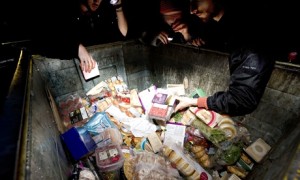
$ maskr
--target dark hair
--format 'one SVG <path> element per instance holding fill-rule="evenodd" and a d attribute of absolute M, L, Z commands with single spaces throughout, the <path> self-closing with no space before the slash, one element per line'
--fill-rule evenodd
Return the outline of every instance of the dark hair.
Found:
<path fill-rule="evenodd" d="M 216 13 L 216 14 L 225 7 L 225 1 L 223 0 L 212 0 L 213 5 L 214 3 L 215 8 L 214 13 Z M 196 3 L 200 1 L 198 0 L 190 0 L 190 9 L 192 10 L 197 9 L 198 3 Z"/>

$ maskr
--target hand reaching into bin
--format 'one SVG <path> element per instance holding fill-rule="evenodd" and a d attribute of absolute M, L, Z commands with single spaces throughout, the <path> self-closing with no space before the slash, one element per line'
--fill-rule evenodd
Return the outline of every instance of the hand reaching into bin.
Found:
<path fill-rule="evenodd" d="M 89 53 L 85 47 L 81 44 L 79 46 L 78 55 L 80 62 L 80 66 L 82 69 L 82 71 L 89 72 L 94 68 L 95 68 L 96 62 L 93 58 Z"/>
<path fill-rule="evenodd" d="M 209 96 L 200 97 L 196 99 L 186 98 L 179 98 L 180 102 L 177 106 L 175 110 L 176 111 L 183 109 L 189 106 L 196 106 L 214 111 L 220 114 L 226 114 L 230 116 L 239 116 L 251 113 L 257 108 L 266 87 L 274 66 L 274 60 L 270 51 L 264 39 L 259 39 L 264 33 L 257 34 L 257 37 L 251 37 L 254 31 L 253 31 L 247 27 L 256 27 L 257 24 L 246 21 L 247 17 L 236 12 L 231 9 L 230 4 L 223 4 L 219 1 L 207 0 L 202 1 L 196 0 L 191 0 L 190 13 L 191 13 L 198 18 L 195 25 L 188 28 L 194 33 L 192 37 L 199 38 L 192 43 L 198 46 L 202 43 L 206 43 L 204 47 L 228 53 L 229 67 L 230 76 L 227 89 L 221 90 L 213 93 Z M 236 23 L 241 17 L 245 18 L 246 23 L 242 25 Z"/>
<path fill-rule="evenodd" d="M 197 98 L 181 97 L 179 97 L 175 98 L 179 100 L 179 104 L 176 106 L 175 111 L 176 112 L 182 110 L 191 106 L 203 107 L 207 109 L 206 99 L 208 98 L 204 97 L 201 97 L 197 99 Z"/>
<path fill-rule="evenodd" d="M 178 98 L 175 98 L 179 100 L 179 104 L 177 104 L 175 108 L 175 112 L 182 110 L 191 106 L 196 106 L 196 102 L 195 101 L 196 99 L 185 97 L 176 97 Z"/>

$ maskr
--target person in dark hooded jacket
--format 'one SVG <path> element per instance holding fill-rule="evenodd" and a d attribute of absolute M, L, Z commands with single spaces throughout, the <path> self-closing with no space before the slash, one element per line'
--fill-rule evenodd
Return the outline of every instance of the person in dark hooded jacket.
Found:
<path fill-rule="evenodd" d="M 202 28 L 201 30 L 202 34 L 198 34 L 198 38 L 204 43 L 200 43 L 194 42 L 194 44 L 202 47 L 229 53 L 229 62 L 230 80 L 228 89 L 225 91 L 217 92 L 210 96 L 197 98 L 188 98 L 186 97 L 178 98 L 180 101 L 175 110 L 176 111 L 183 109 L 190 106 L 196 106 L 212 110 L 221 114 L 226 114 L 232 116 L 236 116 L 245 115 L 253 112 L 257 107 L 264 93 L 267 84 L 271 75 L 274 65 L 274 61 L 271 57 L 263 36 L 260 36 L 259 31 L 256 31 L 258 27 L 251 24 L 251 21 L 246 21 L 247 18 L 242 18 L 240 12 L 232 11 L 235 9 L 227 9 L 231 6 L 224 5 L 222 0 L 191 0 L 191 12 L 199 17 L 203 23 L 197 28 Z"/>

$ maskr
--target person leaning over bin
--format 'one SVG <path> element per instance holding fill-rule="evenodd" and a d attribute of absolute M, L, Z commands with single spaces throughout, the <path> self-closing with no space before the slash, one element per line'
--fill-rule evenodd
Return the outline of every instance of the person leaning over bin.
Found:
<path fill-rule="evenodd" d="M 43 55 L 54 58 L 79 58 L 81 68 L 85 71 L 90 72 L 95 67 L 96 62 L 86 49 L 86 46 L 88 46 L 106 43 L 124 40 L 126 36 L 128 29 L 127 21 L 124 14 L 122 6 L 122 1 L 118 0 L 115 4 L 111 4 L 109 0 L 82 0 L 74 1 L 62 0 L 55 5 L 52 9 L 52 13 L 49 17 L 47 13 L 42 12 L 46 18 L 44 18 L 45 22 L 44 27 L 48 28 L 55 36 L 43 37 L 38 36 L 37 40 L 37 50 Z"/>
<path fill-rule="evenodd" d="M 197 106 L 200 108 L 205 108 L 223 114 L 234 116 L 239 116 L 248 114 L 254 111 L 257 107 L 260 101 L 270 77 L 274 66 L 274 60 L 270 55 L 270 51 L 267 47 L 267 43 L 262 39 L 262 37 L 256 29 L 261 27 L 256 26 L 249 21 L 246 21 L 248 17 L 242 18 L 242 11 L 236 12 L 233 11 L 228 4 L 224 5 L 222 0 L 191 0 L 191 12 L 200 18 L 205 25 L 200 28 L 204 28 L 205 34 L 198 34 L 198 38 L 205 41 L 205 45 L 194 43 L 196 45 L 201 45 L 207 48 L 214 48 L 219 51 L 228 52 L 229 54 L 229 62 L 230 80 L 228 90 L 217 92 L 210 96 L 197 98 L 179 97 L 180 102 L 174 110 L 177 111 L 184 109 L 190 106 Z M 255 31 L 256 37 L 252 36 Z"/>
<path fill-rule="evenodd" d="M 184 44 L 191 40 L 190 34 L 187 27 L 189 23 L 190 16 L 191 16 L 189 8 L 189 0 L 159 0 L 159 7 L 158 18 L 156 18 L 156 22 L 154 26 L 150 30 L 146 31 L 141 39 L 144 43 L 153 45 L 154 46 L 158 46 L 162 44 L 167 44 L 170 42 Z M 185 22 L 185 24 L 180 24 L 181 21 Z M 183 26 L 177 26 L 178 24 Z"/>
<path fill-rule="evenodd" d="M 189 34 L 187 31 L 187 28 L 183 27 L 176 31 L 174 31 L 173 27 L 176 22 L 188 19 L 189 15 L 188 9 L 189 7 L 188 1 L 184 0 L 160 0 L 160 12 L 162 19 L 161 30 L 154 40 L 155 41 L 160 40 L 158 41 L 164 44 L 168 44 L 170 42 L 180 43 L 184 43 L 190 39 Z"/>

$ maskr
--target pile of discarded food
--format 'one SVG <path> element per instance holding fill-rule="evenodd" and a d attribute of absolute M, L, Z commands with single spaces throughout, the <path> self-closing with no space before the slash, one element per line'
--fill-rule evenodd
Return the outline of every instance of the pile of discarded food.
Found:
<path fill-rule="evenodd" d="M 231 117 L 208 110 L 196 107 L 191 107 L 178 112 L 173 112 L 178 103 L 177 96 L 186 96 L 195 98 L 203 96 L 204 92 L 200 89 L 196 89 L 192 94 L 186 95 L 183 85 L 179 84 L 168 85 L 167 88 L 158 88 L 154 85 L 140 92 L 136 89 L 129 89 L 121 77 L 112 77 L 101 82 L 85 94 L 76 93 L 62 97 L 56 99 L 60 115 L 65 128 L 61 136 L 74 165 L 72 178 L 99 179 L 188 179 L 244 179 L 253 168 L 255 163 L 260 163 L 271 147 L 260 138 L 253 142 L 246 127 L 234 121 Z"/>

